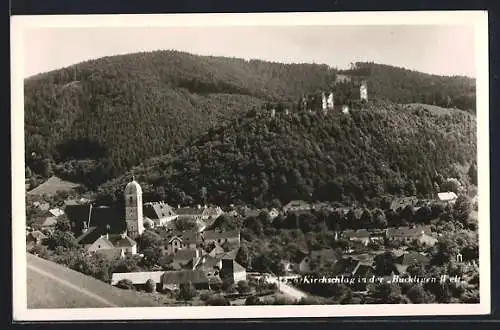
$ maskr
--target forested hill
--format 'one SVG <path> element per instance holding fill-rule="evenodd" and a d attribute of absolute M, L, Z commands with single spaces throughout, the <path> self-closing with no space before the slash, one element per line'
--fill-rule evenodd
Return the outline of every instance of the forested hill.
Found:
<path fill-rule="evenodd" d="M 277 114 L 274 118 L 264 113 L 249 113 L 223 128 L 211 130 L 177 154 L 154 158 L 138 166 L 131 172 L 100 187 L 99 192 L 101 200 L 121 201 L 123 188 L 133 174 L 143 187 L 146 198 L 164 198 L 173 205 L 204 202 L 203 195 L 211 202 L 226 204 L 244 202 L 263 207 L 275 198 L 284 203 L 296 199 L 348 202 L 353 200 L 366 202 L 387 194 L 426 195 L 436 192 L 444 178 L 454 177 L 468 183 L 467 172 L 475 161 L 476 145 L 475 116 L 466 112 L 418 105 L 402 106 L 386 102 L 371 102 L 345 115 L 339 112 L 323 115 L 308 113 Z"/>
<path fill-rule="evenodd" d="M 368 83 L 369 95 L 401 103 L 411 103 L 415 102 L 441 106 L 450 108 L 455 107 L 475 114 L 476 106 L 476 81 L 472 78 L 461 76 L 443 76 L 427 74 L 403 68 L 369 62 L 356 62 L 357 70 L 343 72 L 355 75 L 358 71 L 361 77 L 366 77 Z"/>
<path fill-rule="evenodd" d="M 31 170 L 48 178 L 53 172 L 67 179 L 79 181 L 93 187 L 106 180 L 117 176 L 148 158 L 168 153 L 207 131 L 211 127 L 215 128 L 230 121 L 255 108 L 259 109 L 268 101 L 296 102 L 302 95 L 332 88 L 336 70 L 325 65 L 311 64 L 286 64 L 218 57 L 198 56 L 176 51 L 156 51 L 152 52 L 107 57 L 85 62 L 66 68 L 42 74 L 26 79 L 25 84 L 25 128 L 26 162 Z M 444 89 L 443 84 L 454 86 L 460 85 L 455 78 L 443 78 L 421 74 L 409 74 L 404 70 L 381 66 L 392 73 L 373 75 L 373 94 L 369 83 L 369 96 L 393 99 L 399 102 L 429 102 L 426 92 Z M 424 85 L 434 86 L 421 91 L 422 84 L 413 83 L 417 77 L 424 77 Z M 463 90 L 458 90 L 456 95 L 462 95 L 470 90 L 466 85 Z M 393 79 L 399 87 L 395 89 Z"/>

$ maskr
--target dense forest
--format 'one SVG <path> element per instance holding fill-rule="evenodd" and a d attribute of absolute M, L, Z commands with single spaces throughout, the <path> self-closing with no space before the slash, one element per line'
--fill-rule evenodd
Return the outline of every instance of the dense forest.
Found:
<path fill-rule="evenodd" d="M 270 102 L 282 102 L 295 104 L 305 95 L 335 88 L 336 70 L 325 65 L 311 64 L 288 64 L 220 57 L 198 56 L 176 51 L 156 51 L 101 58 L 28 78 L 25 82 L 25 149 L 28 172 L 47 177 L 55 173 L 64 178 L 84 183 L 92 189 L 109 179 L 116 177 L 149 158 L 170 153 L 211 130 L 213 132 L 252 110 L 260 109 Z M 440 77 L 372 63 L 358 63 L 359 66 L 370 65 L 368 81 L 369 98 L 392 100 L 401 103 L 415 102 L 442 105 L 473 111 L 475 101 L 474 80 L 461 77 Z M 338 102 L 345 102 L 345 96 Z M 348 86 L 352 90 L 357 86 Z"/>
<path fill-rule="evenodd" d="M 272 118 L 268 113 L 249 111 L 245 116 L 217 129 L 211 129 L 191 144 L 165 156 L 153 158 L 134 168 L 128 173 L 101 186 L 98 192 L 102 201 L 120 200 L 123 187 L 134 174 L 147 194 L 156 194 L 155 198 L 163 198 L 174 205 L 196 202 L 212 202 L 226 205 L 232 203 L 248 203 L 260 207 L 268 206 L 273 200 L 282 203 L 295 199 L 347 202 L 355 201 L 366 202 L 384 195 L 418 195 L 424 197 L 436 192 L 446 178 L 453 177 L 465 183 L 470 182 L 469 169 L 475 166 L 476 145 L 475 116 L 464 111 L 454 111 L 441 108 L 415 105 L 403 106 L 383 101 L 371 101 L 345 115 L 339 112 L 323 115 L 315 113 L 281 113 Z"/>

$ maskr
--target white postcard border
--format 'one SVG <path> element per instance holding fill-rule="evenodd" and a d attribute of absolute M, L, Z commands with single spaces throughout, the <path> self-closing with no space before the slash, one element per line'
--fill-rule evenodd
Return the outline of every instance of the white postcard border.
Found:
<path fill-rule="evenodd" d="M 466 315 L 489 314 L 491 307 L 490 265 L 489 128 L 488 19 L 486 11 L 417 11 L 411 12 L 306 13 L 223 14 L 84 15 L 16 16 L 11 17 L 11 65 L 12 107 L 11 111 L 12 161 L 13 291 L 13 317 L 14 321 L 93 320 L 193 319 L 294 317 L 369 316 Z M 221 26 L 228 26 L 355 25 L 443 25 L 471 24 L 475 26 L 476 53 L 478 166 L 479 225 L 480 293 L 480 304 L 370 305 L 275 306 L 179 307 L 77 309 L 27 309 L 25 219 L 24 162 L 24 128 L 23 61 L 25 54 L 23 48 L 23 33 L 28 29 L 43 28 L 98 27 Z"/>

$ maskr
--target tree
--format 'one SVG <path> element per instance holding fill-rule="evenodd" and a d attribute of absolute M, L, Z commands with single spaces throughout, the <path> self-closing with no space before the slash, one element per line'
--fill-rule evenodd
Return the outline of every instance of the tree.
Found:
<path fill-rule="evenodd" d="M 152 279 L 148 279 L 145 284 L 145 288 L 146 292 L 151 293 L 155 291 L 156 289 L 156 284 Z"/>
<path fill-rule="evenodd" d="M 424 304 L 433 303 L 435 300 L 433 295 L 425 290 L 422 285 L 417 284 L 411 287 L 406 294 L 406 296 L 410 299 L 412 303 L 417 304 Z"/>
<path fill-rule="evenodd" d="M 179 299 L 184 301 L 186 302 L 190 300 L 196 296 L 197 295 L 197 291 L 192 283 L 193 282 L 188 282 L 184 283 L 179 284 Z"/>
<path fill-rule="evenodd" d="M 478 183 L 477 179 L 478 175 L 477 165 L 474 163 L 472 163 L 469 168 L 468 173 L 470 180 L 471 183 L 475 185 L 479 184 Z"/>
<path fill-rule="evenodd" d="M 245 301 L 245 305 L 262 305 L 262 303 L 258 296 L 249 296 Z"/>
<path fill-rule="evenodd" d="M 469 218 L 472 211 L 472 204 L 470 200 L 467 196 L 463 195 L 460 195 L 457 199 L 453 207 L 453 218 L 458 221 L 464 225 L 468 223 Z"/>
<path fill-rule="evenodd" d="M 220 295 L 215 295 L 211 297 L 206 301 L 206 305 L 213 306 L 229 306 L 231 305 L 229 301 L 224 296 Z"/>
<path fill-rule="evenodd" d="M 246 281 L 242 280 L 237 283 L 237 289 L 240 294 L 245 294 L 250 292 L 251 290 L 250 286 L 249 285 L 248 281 Z"/>
<path fill-rule="evenodd" d="M 77 247 L 78 245 L 74 236 L 71 232 L 67 231 L 65 231 L 55 230 L 49 238 L 47 243 L 49 249 L 54 250 L 58 247 L 66 248 L 69 249 L 73 249 Z"/>
<path fill-rule="evenodd" d="M 391 252 L 386 252 L 382 254 L 378 254 L 374 259 L 375 265 L 375 271 L 377 275 L 381 276 L 390 275 L 394 268 L 394 260 L 393 256 Z"/>
<path fill-rule="evenodd" d="M 55 229 L 62 232 L 67 232 L 71 231 L 71 225 L 68 217 L 64 214 L 57 218 L 57 223 L 56 221 Z"/>

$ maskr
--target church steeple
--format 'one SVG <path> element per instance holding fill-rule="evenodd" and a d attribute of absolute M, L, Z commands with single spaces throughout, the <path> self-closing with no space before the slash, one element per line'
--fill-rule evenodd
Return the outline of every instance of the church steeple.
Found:
<path fill-rule="evenodd" d="M 143 219 L 142 189 L 139 184 L 135 181 L 135 177 L 132 175 L 132 181 L 127 184 L 124 191 L 125 205 L 125 217 L 127 228 L 128 235 L 133 239 L 142 234 L 144 230 Z"/>

